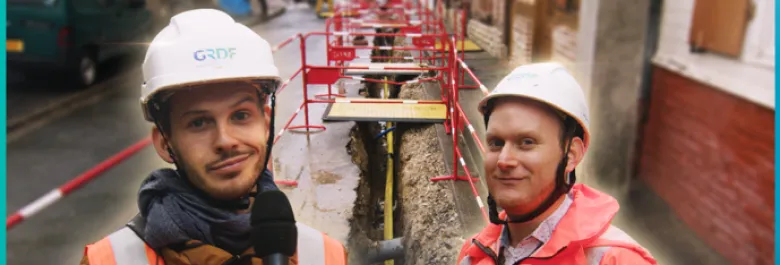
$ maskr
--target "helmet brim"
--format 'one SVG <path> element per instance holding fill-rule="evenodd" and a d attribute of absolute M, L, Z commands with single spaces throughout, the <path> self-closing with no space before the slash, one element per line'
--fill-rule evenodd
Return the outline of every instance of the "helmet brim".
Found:
<path fill-rule="evenodd" d="M 504 98 L 522 98 L 527 99 L 544 104 L 555 110 L 560 112 L 576 120 L 578 124 L 582 127 L 584 137 L 583 141 L 586 147 L 589 147 L 590 135 L 589 128 L 588 124 L 576 115 L 558 106 L 552 102 L 550 102 L 542 98 L 531 95 L 526 94 L 506 93 L 497 93 L 495 94 L 491 94 L 485 97 L 479 102 L 478 107 L 478 111 L 484 116 L 489 115 L 487 108 L 489 104 L 497 99 Z"/>
<path fill-rule="evenodd" d="M 224 84 L 238 82 L 244 82 L 255 87 L 261 95 L 268 95 L 275 92 L 282 83 L 281 78 L 274 76 L 263 77 L 253 76 L 246 77 L 236 77 L 194 81 L 190 82 L 175 84 L 157 88 L 155 91 L 141 98 L 141 104 L 145 120 L 152 122 L 153 118 L 150 112 L 149 102 L 153 100 L 164 102 L 177 92 L 184 90 L 206 85 Z"/>

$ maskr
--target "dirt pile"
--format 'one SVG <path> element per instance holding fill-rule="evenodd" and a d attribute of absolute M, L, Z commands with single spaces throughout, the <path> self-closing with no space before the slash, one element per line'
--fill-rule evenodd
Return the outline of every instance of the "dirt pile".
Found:
<path fill-rule="evenodd" d="M 424 124 L 396 123 L 393 132 L 394 153 L 393 222 L 393 234 L 395 238 L 402 237 L 406 256 L 395 260 L 395 265 L 413 265 L 454 264 L 463 241 L 460 235 L 461 227 L 455 208 L 454 196 L 449 188 L 450 182 L 430 182 L 431 178 L 448 174 L 435 126 L 442 125 Z M 385 137 L 382 137 L 383 123 L 375 122 L 357 122 L 350 134 L 351 141 L 346 147 L 356 165 L 361 169 L 361 178 L 356 190 L 358 195 L 351 220 L 351 230 L 348 245 L 350 249 L 349 264 L 367 264 L 364 253 L 379 241 L 383 240 L 386 174 L 387 170 L 387 149 Z M 427 86 L 417 84 L 389 85 L 390 98 L 413 99 L 417 100 L 428 99 L 424 90 Z M 384 84 L 372 82 L 362 82 L 366 97 L 375 98 L 383 97 Z M 372 56 L 383 56 L 406 57 L 402 59 L 394 59 L 395 62 L 414 62 L 407 58 L 413 54 L 408 51 L 395 51 L 390 52 L 374 51 Z M 411 80 L 419 77 L 414 75 L 368 75 L 363 77 L 382 80 L 386 77 L 391 81 L 401 82 Z M 388 45 L 401 46 L 406 39 L 400 38 L 382 40 L 374 38 L 374 46 Z"/>
<path fill-rule="evenodd" d="M 401 215 L 405 217 L 402 221 L 404 238 L 404 245 L 406 249 L 406 265 L 455 264 L 457 256 L 463 241 L 460 236 L 460 224 L 458 220 L 453 196 L 447 182 L 430 182 L 431 178 L 448 174 L 444 164 L 442 149 L 437 138 L 436 130 L 433 124 L 414 125 L 410 124 L 405 124 L 400 140 L 398 178 L 399 178 L 398 191 L 402 204 Z M 426 98 L 423 84 L 411 84 L 402 86 L 399 98 L 420 100 Z"/>

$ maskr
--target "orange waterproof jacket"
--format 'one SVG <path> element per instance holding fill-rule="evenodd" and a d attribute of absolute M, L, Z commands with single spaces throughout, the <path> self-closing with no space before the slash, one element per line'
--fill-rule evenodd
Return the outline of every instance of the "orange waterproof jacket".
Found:
<path fill-rule="evenodd" d="M 581 184 L 577 184 L 572 189 L 571 194 L 573 198 L 571 206 L 555 228 L 549 241 L 528 257 L 516 263 L 526 265 L 545 265 L 549 264 L 570 265 L 607 265 L 630 264 L 634 265 L 657 264 L 655 260 L 649 253 L 626 234 L 610 224 L 619 209 L 617 201 L 610 196 Z M 491 223 L 482 231 L 467 241 L 461 249 L 458 259 L 459 265 L 505 265 L 496 263 L 498 259 L 499 239 L 504 225 L 496 225 Z M 506 212 L 501 212 L 499 216 L 503 220 L 506 216 Z"/>

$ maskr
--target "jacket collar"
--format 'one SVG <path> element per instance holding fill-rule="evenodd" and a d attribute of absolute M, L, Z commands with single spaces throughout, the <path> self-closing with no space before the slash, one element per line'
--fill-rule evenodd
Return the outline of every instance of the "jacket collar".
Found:
<path fill-rule="evenodd" d="M 572 199 L 572 204 L 555 229 L 549 241 L 530 257 L 548 257 L 553 256 L 563 248 L 569 245 L 583 245 L 596 239 L 608 229 L 611 222 L 619 209 L 619 205 L 613 197 L 582 184 L 575 184 L 570 192 Z M 498 254 L 497 245 L 503 226 L 490 223 L 487 227 L 475 236 L 474 240 Z M 479 247 L 471 245 L 467 253 L 473 257 L 482 257 L 486 255 Z M 502 219 L 506 219 L 506 213 L 502 211 L 498 216 Z"/>

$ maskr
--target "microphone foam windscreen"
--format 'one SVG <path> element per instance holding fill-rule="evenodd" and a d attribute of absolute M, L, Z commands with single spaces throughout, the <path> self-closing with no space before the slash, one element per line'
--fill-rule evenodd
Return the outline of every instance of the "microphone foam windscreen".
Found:
<path fill-rule="evenodd" d="M 291 205 L 288 199 L 284 193 L 278 190 L 271 190 L 259 193 L 255 198 L 252 209 L 251 216 L 251 226 L 252 224 L 251 236 L 255 251 L 255 255 L 259 257 L 264 257 L 271 254 L 280 253 L 286 256 L 291 256 L 295 253 L 297 242 L 297 231 L 295 219 Z"/>

